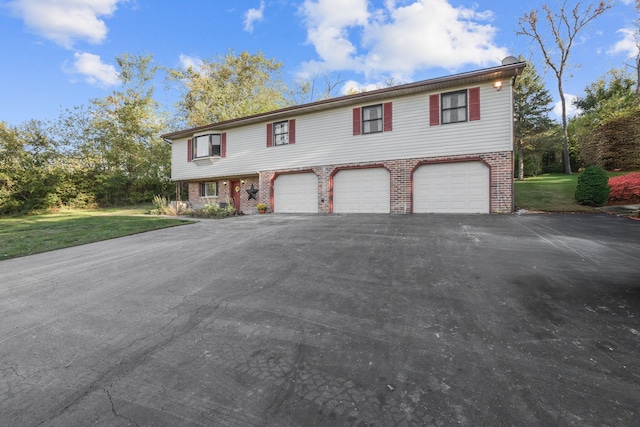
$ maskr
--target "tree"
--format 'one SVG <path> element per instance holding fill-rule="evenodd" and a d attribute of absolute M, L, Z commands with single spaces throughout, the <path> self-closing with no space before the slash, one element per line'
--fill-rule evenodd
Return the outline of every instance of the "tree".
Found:
<path fill-rule="evenodd" d="M 116 58 L 120 71 L 121 90 L 113 92 L 105 98 L 93 100 L 90 109 L 90 120 L 85 124 L 83 137 L 78 143 L 76 153 L 82 156 L 92 167 L 87 177 L 94 185 L 94 193 L 98 201 L 105 204 L 136 203 L 144 201 L 150 201 L 155 194 L 167 195 L 170 184 L 170 147 L 158 136 L 167 130 L 166 117 L 159 110 L 159 105 L 153 97 L 154 91 L 153 78 L 159 67 L 152 65 L 152 55 L 140 56 L 124 54 Z"/>
<path fill-rule="evenodd" d="M 168 80 L 176 82 L 183 86 L 183 93 L 176 105 L 179 115 L 188 126 L 199 126 L 278 109 L 288 105 L 285 86 L 278 76 L 283 64 L 272 59 L 268 59 L 261 53 L 251 54 L 245 51 L 236 56 L 232 50 L 225 55 L 203 61 L 197 69 L 191 66 L 186 69 L 168 69 Z"/>
<path fill-rule="evenodd" d="M 333 74 L 328 72 L 318 73 L 306 79 L 302 78 L 294 81 L 293 84 L 294 89 L 290 92 L 289 96 L 292 105 L 297 105 L 331 98 L 337 96 L 336 91 L 337 87 L 345 81 L 341 79 L 341 74 Z"/>
<path fill-rule="evenodd" d="M 64 185 L 64 178 L 61 172 L 61 160 L 56 141 L 51 136 L 48 124 L 40 121 L 31 120 L 17 127 L 12 127 L 0 122 L 0 213 L 25 213 L 30 211 L 60 206 L 63 202 L 61 195 L 61 189 Z"/>
<path fill-rule="evenodd" d="M 582 111 L 581 115 L 587 115 L 595 112 L 599 116 L 606 115 L 611 113 L 631 106 L 635 101 L 634 87 L 636 83 L 631 75 L 624 70 L 618 69 L 612 69 L 585 88 L 585 95 L 576 99 L 573 104 Z"/>
<path fill-rule="evenodd" d="M 521 75 L 516 80 L 514 88 L 514 143 L 516 147 L 518 162 L 518 180 L 524 180 L 524 159 L 525 149 L 533 147 L 536 141 L 540 141 L 551 127 L 552 123 L 548 116 L 549 111 L 553 108 L 548 105 L 553 101 L 545 86 L 544 82 L 531 63 L 527 63 Z M 523 61 L 522 56 L 518 60 Z"/>
<path fill-rule="evenodd" d="M 546 65 L 553 71 L 557 81 L 557 87 L 562 109 L 562 124 L 564 144 L 564 155 L 565 173 L 571 174 L 571 163 L 569 153 L 569 141 L 566 105 L 563 86 L 564 76 L 572 48 L 580 31 L 592 21 L 612 7 L 612 0 L 607 0 L 591 4 L 582 9 L 580 1 L 569 12 L 566 7 L 566 1 L 563 2 L 559 12 L 555 12 L 546 4 L 542 6 L 545 13 L 546 24 L 548 25 L 552 40 L 550 41 L 539 26 L 538 10 L 532 10 L 519 19 L 520 30 L 517 34 L 532 38 L 540 48 Z"/>
<path fill-rule="evenodd" d="M 636 18 L 636 31 L 635 35 L 636 39 L 636 44 L 637 52 L 635 60 L 636 78 L 636 97 L 640 97 L 640 18 Z M 640 0 L 635 0 L 635 8 L 640 15 Z"/>
<path fill-rule="evenodd" d="M 634 87 L 636 83 L 632 75 L 624 70 L 613 69 L 585 88 L 585 95 L 575 100 L 575 105 L 581 109 L 581 113 L 570 121 L 570 136 L 581 161 L 585 166 L 596 165 L 611 169 L 617 168 L 632 169 L 640 166 L 640 121 L 638 117 L 640 105 L 635 95 Z"/>

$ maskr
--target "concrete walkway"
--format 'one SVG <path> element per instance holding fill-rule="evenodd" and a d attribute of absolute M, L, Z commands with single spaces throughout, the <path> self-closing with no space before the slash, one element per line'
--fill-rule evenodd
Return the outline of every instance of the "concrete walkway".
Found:
<path fill-rule="evenodd" d="M 0 262 L 0 426 L 203 426 L 466 425 L 471 426 L 526 425 L 627 426 L 640 424 L 640 222 L 611 215 L 403 215 L 335 215 L 329 216 L 257 215 L 202 222 L 73 248 Z"/>

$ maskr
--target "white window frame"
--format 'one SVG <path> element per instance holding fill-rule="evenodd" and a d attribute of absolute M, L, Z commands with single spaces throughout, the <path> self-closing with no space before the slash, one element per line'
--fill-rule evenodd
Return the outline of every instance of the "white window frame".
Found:
<path fill-rule="evenodd" d="M 209 157 L 221 157 L 221 141 L 222 139 L 221 134 L 209 134 L 203 135 L 195 136 L 192 141 L 193 146 L 192 148 L 193 158 L 195 159 Z"/>
<path fill-rule="evenodd" d="M 201 197 L 217 197 L 218 195 L 218 182 L 216 181 L 212 181 L 210 182 L 205 182 L 201 183 L 200 194 Z M 214 194 L 209 194 L 212 193 Z"/>

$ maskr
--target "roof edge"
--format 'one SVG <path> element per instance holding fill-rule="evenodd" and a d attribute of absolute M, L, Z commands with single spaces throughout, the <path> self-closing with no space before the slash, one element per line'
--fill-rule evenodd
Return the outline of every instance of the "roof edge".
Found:
<path fill-rule="evenodd" d="M 195 134 L 207 130 L 223 130 L 246 124 L 251 124 L 264 121 L 268 119 L 277 119 L 293 115 L 290 113 L 303 114 L 326 110 L 332 108 L 357 104 L 369 101 L 377 101 L 389 98 L 443 89 L 454 86 L 514 77 L 520 74 L 527 62 L 522 61 L 511 64 L 503 65 L 425 80 L 333 98 L 296 105 L 266 112 L 172 132 L 161 135 L 163 139 L 170 141 L 174 139 Z"/>

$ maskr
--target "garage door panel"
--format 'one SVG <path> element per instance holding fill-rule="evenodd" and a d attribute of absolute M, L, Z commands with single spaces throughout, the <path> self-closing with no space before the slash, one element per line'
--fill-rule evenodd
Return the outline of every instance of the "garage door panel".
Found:
<path fill-rule="evenodd" d="M 443 163 L 420 166 L 414 173 L 413 178 L 414 189 L 413 200 L 413 212 L 418 213 L 424 212 L 477 213 L 489 213 L 489 169 L 484 163 L 477 161 L 470 162 L 448 163 Z"/>
<path fill-rule="evenodd" d="M 358 169 L 344 170 L 337 172 L 333 179 L 333 212 L 338 213 L 390 213 L 390 179 L 389 172 L 383 168 L 366 168 L 364 169 Z"/>
<path fill-rule="evenodd" d="M 318 213 L 318 178 L 316 174 L 312 173 L 297 173 L 295 174 L 286 174 L 278 176 L 274 182 L 274 207 L 276 213 Z"/>

